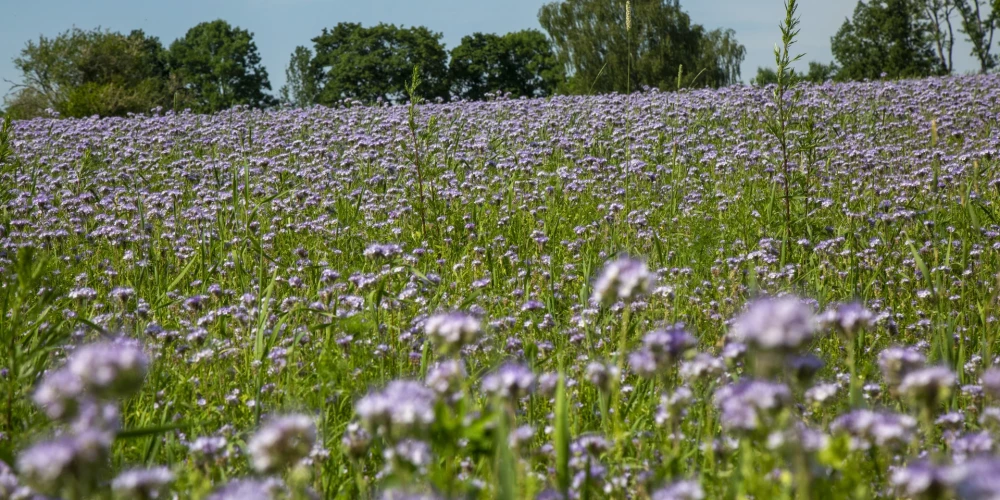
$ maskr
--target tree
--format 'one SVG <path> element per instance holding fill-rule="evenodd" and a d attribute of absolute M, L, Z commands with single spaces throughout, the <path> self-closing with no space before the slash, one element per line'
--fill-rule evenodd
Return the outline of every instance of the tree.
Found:
<path fill-rule="evenodd" d="M 544 97 L 552 94 L 563 78 L 563 68 L 558 62 L 545 35 L 536 30 L 525 30 L 501 35 L 477 33 L 463 37 L 460 44 L 451 51 L 449 74 L 452 94 L 467 99 L 480 100 L 489 92 L 509 93 L 516 97 Z"/>
<path fill-rule="evenodd" d="M 281 101 L 296 107 L 306 107 L 315 104 L 319 93 L 319 82 L 320 78 L 313 63 L 313 54 L 307 47 L 297 46 L 291 55 L 289 64 L 285 71 L 287 83 L 280 89 Z"/>
<path fill-rule="evenodd" d="M 834 63 L 825 64 L 815 61 L 810 61 L 808 65 L 808 71 L 805 78 L 808 81 L 818 84 L 823 83 L 827 81 L 835 79 L 839 69 Z"/>
<path fill-rule="evenodd" d="M 171 91 L 165 51 L 158 39 L 138 30 L 127 35 L 98 29 L 87 31 L 75 27 L 52 38 L 41 36 L 37 42 L 29 41 L 14 62 L 22 74 L 22 81 L 14 87 L 13 97 L 6 99 L 11 115 L 23 118 L 43 115 L 45 109 L 53 109 L 66 116 L 121 115 L 131 112 L 146 112 L 155 107 L 169 105 Z"/>
<path fill-rule="evenodd" d="M 787 76 L 793 85 L 803 81 L 816 84 L 820 84 L 830 80 L 835 79 L 838 68 L 833 64 L 825 64 L 811 60 L 808 65 L 808 71 L 804 74 L 796 72 L 794 69 L 788 69 Z M 767 67 L 758 67 L 756 77 L 750 80 L 751 85 L 760 86 L 764 86 L 777 83 L 777 73 L 773 68 Z"/>
<path fill-rule="evenodd" d="M 945 73 L 950 74 L 954 70 L 953 59 L 953 51 L 955 38 L 953 25 L 951 20 L 956 9 L 955 0 L 916 0 L 921 9 L 921 14 L 927 23 L 930 38 L 933 42 L 939 62 Z"/>
<path fill-rule="evenodd" d="M 731 30 L 707 33 L 701 25 L 693 24 L 688 16 L 680 7 L 678 0 L 636 0 L 632 2 L 631 29 L 626 31 L 626 0 L 565 0 L 544 5 L 539 12 L 539 21 L 553 42 L 556 55 L 569 74 L 566 90 L 575 93 L 625 91 L 646 86 L 667 89 L 676 88 L 680 79 L 682 85 L 718 86 L 736 83 L 739 77 L 739 66 L 745 54 L 744 46 L 738 44 Z"/>
<path fill-rule="evenodd" d="M 751 85 L 761 87 L 777 83 L 777 74 L 774 68 L 770 67 L 758 67 L 756 76 L 749 81 Z M 796 83 L 801 80 L 801 76 L 793 69 L 789 69 L 788 76 L 792 84 Z"/>
<path fill-rule="evenodd" d="M 995 31 L 1000 23 L 1000 0 L 994 0 L 993 5 L 989 13 L 985 13 L 986 2 L 982 0 L 953 0 L 961 21 L 961 31 L 972 46 L 971 55 L 975 56 L 980 64 L 980 73 L 985 73 L 997 66 L 998 60 L 997 56 L 991 53 L 994 35 Z"/>
<path fill-rule="evenodd" d="M 411 81 L 414 67 L 419 67 L 421 84 L 418 90 L 419 97 L 427 99 L 448 98 L 447 53 L 440 41 L 441 35 L 422 27 L 404 28 L 385 23 L 366 28 L 356 23 L 340 23 L 330 30 L 324 28 L 321 35 L 313 39 L 315 54 L 313 61 L 315 75 L 319 78 L 317 103 L 331 105 L 348 97 L 370 103 L 379 100 L 396 103 L 409 102 L 405 85 Z"/>
<path fill-rule="evenodd" d="M 701 57 L 697 68 L 704 70 L 700 80 L 711 86 L 716 87 L 732 84 L 740 80 L 740 67 L 746 55 L 746 48 L 735 39 L 735 31 L 731 29 L 717 29 L 709 32 L 701 39 Z"/>
<path fill-rule="evenodd" d="M 276 101 L 264 91 L 271 89 L 267 71 L 261 64 L 261 59 L 251 32 L 233 27 L 224 20 L 200 23 L 189 30 L 184 36 L 171 44 L 169 58 L 171 68 L 177 75 L 193 104 L 193 110 L 200 112 L 214 112 L 236 105 L 246 105 L 259 108 L 271 105 Z"/>
<path fill-rule="evenodd" d="M 836 76 L 841 80 L 878 79 L 883 73 L 890 78 L 922 77 L 942 73 L 946 70 L 939 65 L 932 48 L 927 25 L 920 16 L 917 3 L 912 0 L 872 0 L 858 2 L 852 18 L 845 21 L 832 40 L 831 51 L 841 67 Z"/>

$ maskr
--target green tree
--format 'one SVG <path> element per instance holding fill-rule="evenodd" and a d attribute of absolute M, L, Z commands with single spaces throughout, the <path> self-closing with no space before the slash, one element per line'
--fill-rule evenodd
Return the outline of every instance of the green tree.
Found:
<path fill-rule="evenodd" d="M 170 66 L 182 84 L 195 111 L 202 112 L 214 112 L 238 105 L 246 105 L 259 108 L 274 104 L 275 99 L 264 91 L 271 89 L 267 71 L 261 64 L 261 59 L 251 33 L 220 20 L 198 24 L 189 30 L 185 36 L 171 43 L 169 56 Z"/>
<path fill-rule="evenodd" d="M 950 74 L 954 70 L 953 59 L 953 52 L 955 37 L 952 19 L 956 9 L 956 1 L 962 0 L 916 0 L 921 15 L 927 24 L 929 35 L 944 73 Z"/>
<path fill-rule="evenodd" d="M 703 73 L 694 83 L 703 82 L 710 86 L 716 87 L 734 84 L 739 81 L 741 76 L 740 67 L 746 55 L 746 48 L 735 39 L 735 31 L 731 29 L 717 29 L 706 33 L 701 42 L 701 56 L 696 67 Z"/>
<path fill-rule="evenodd" d="M 684 85 L 719 86 L 736 83 L 739 79 L 739 67 L 745 54 L 745 48 L 737 43 L 731 30 L 706 31 L 704 27 L 692 23 L 689 16 L 680 7 L 678 0 L 636 0 L 632 1 L 631 30 L 626 30 L 626 0 L 565 0 L 544 5 L 539 12 L 539 22 L 551 37 L 557 57 L 570 75 L 565 89 L 572 93 L 624 91 L 645 86 L 667 89 L 675 88 L 680 79 Z"/>
<path fill-rule="evenodd" d="M 14 62 L 22 74 L 22 79 L 5 101 L 12 116 L 24 118 L 42 115 L 45 109 L 53 109 L 66 116 L 121 115 L 131 112 L 147 112 L 157 106 L 169 106 L 171 99 L 171 82 L 166 62 L 166 53 L 158 39 L 138 30 L 127 35 L 98 29 L 87 31 L 75 27 L 52 38 L 42 36 L 36 41 L 29 41 Z"/>
<path fill-rule="evenodd" d="M 306 107 L 315 104 L 319 93 L 319 82 L 320 78 L 313 63 L 313 54 L 309 48 L 302 46 L 297 46 L 291 55 L 289 64 L 285 71 L 287 83 L 280 89 L 280 101 L 296 107 Z"/>
<path fill-rule="evenodd" d="M 987 12 L 987 3 L 983 0 L 952 0 L 959 14 L 961 23 L 960 32 L 964 34 L 972 46 L 971 55 L 975 56 L 980 65 L 980 73 L 986 73 L 997 66 L 998 60 L 997 56 L 992 53 L 994 34 L 1000 23 L 1000 0 L 993 0 L 992 8 Z"/>
<path fill-rule="evenodd" d="M 356 23 L 340 23 L 332 29 L 324 29 L 319 37 L 313 38 L 315 53 L 313 60 L 314 70 L 319 79 L 317 103 L 331 105 L 348 97 L 370 103 L 380 100 L 397 103 L 408 102 L 406 84 L 410 82 L 414 67 L 419 66 L 421 81 L 418 97 L 425 99 L 448 98 L 447 54 L 440 40 L 442 34 L 433 32 L 422 26 L 406 28 L 384 23 L 368 28 Z"/>
<path fill-rule="evenodd" d="M 778 79 L 775 69 L 771 67 L 758 67 L 756 76 L 750 80 L 750 84 L 756 86 L 765 86 L 777 83 Z M 793 68 L 788 71 L 788 76 L 792 83 L 797 83 L 802 77 Z"/>
<path fill-rule="evenodd" d="M 815 61 L 811 61 L 808 65 L 808 71 L 804 74 L 797 72 L 792 68 L 787 71 L 786 76 L 793 85 L 803 81 L 816 84 L 820 84 L 836 78 L 837 68 L 835 64 L 825 64 Z M 750 81 L 751 85 L 760 86 L 764 86 L 777 83 L 777 74 L 774 68 L 768 67 L 758 67 L 756 76 Z"/>
<path fill-rule="evenodd" d="M 858 2 L 852 19 L 846 20 L 832 40 L 831 50 L 841 68 L 837 74 L 838 80 L 878 79 L 883 73 L 890 78 L 922 77 L 945 72 L 936 57 L 932 45 L 928 27 L 920 13 L 918 5 L 912 0 L 871 0 Z"/>
<path fill-rule="evenodd" d="M 509 93 L 516 97 L 542 97 L 551 95 L 564 77 L 563 68 L 558 62 L 545 35 L 537 30 L 525 30 L 502 35 L 477 33 L 463 37 L 460 44 L 451 51 L 449 74 L 452 94 L 465 99 L 480 100 L 489 92 Z"/>

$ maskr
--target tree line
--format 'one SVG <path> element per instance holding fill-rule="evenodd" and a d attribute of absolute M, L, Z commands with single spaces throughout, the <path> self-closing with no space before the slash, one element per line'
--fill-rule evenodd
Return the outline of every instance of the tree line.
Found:
<path fill-rule="evenodd" d="M 43 115 L 52 110 L 63 116 L 118 116 L 157 109 L 190 109 L 200 112 L 213 112 L 237 105 L 263 107 L 275 104 L 276 100 L 266 92 L 271 87 L 251 33 L 220 20 L 198 24 L 166 48 L 158 39 L 138 30 L 126 34 L 98 29 L 87 31 L 75 27 L 52 38 L 42 36 L 36 41 L 29 41 L 13 63 L 23 77 L 5 99 L 5 112 L 16 119 Z"/>
<path fill-rule="evenodd" d="M 953 61 L 956 41 L 962 39 L 969 43 L 970 53 L 979 65 L 978 72 L 984 74 L 997 69 L 1000 59 L 994 49 L 994 34 L 1000 25 L 1000 0 L 863 0 L 858 2 L 851 18 L 845 20 L 831 40 L 831 50 L 835 61 L 830 64 L 811 62 L 806 73 L 792 73 L 792 80 L 814 82 L 912 78 L 952 74 L 955 70 Z M 755 84 L 767 84 L 776 82 L 775 71 L 769 68 L 758 68 L 756 77 L 750 81 Z"/>
<path fill-rule="evenodd" d="M 405 103 L 411 97 L 406 87 L 416 66 L 422 83 L 413 95 L 425 100 L 479 100 L 498 94 L 523 97 L 632 91 L 645 88 L 668 90 L 696 87 L 719 87 L 738 83 L 746 50 L 731 29 L 708 29 L 692 20 L 676 0 L 562 0 L 543 5 L 538 14 L 540 28 L 502 34 L 473 33 L 449 51 L 442 43 L 442 34 L 421 26 L 404 27 L 388 24 L 372 26 L 344 22 L 323 30 L 306 46 L 295 47 L 285 72 L 287 82 L 274 97 L 252 33 L 221 20 L 198 24 L 168 46 L 138 30 L 126 34 L 98 29 L 87 31 L 75 28 L 53 37 L 29 41 L 14 62 L 23 78 L 4 99 L 5 112 L 16 118 L 39 116 L 53 110 L 63 116 L 113 116 L 167 109 L 210 113 L 238 105 L 262 108 L 282 103 L 293 106 L 332 105 L 346 101 Z M 998 66 L 993 37 L 1000 20 L 1000 0 L 859 0 L 853 14 L 831 39 L 832 63 L 811 62 L 805 73 L 793 73 L 793 80 L 818 82 L 930 76 L 953 73 L 954 44 L 960 36 L 969 42 L 984 74 Z M 777 79 L 773 69 L 759 68 L 751 84 L 770 84 Z"/>
<path fill-rule="evenodd" d="M 307 45 L 295 48 L 285 71 L 287 82 L 275 96 L 251 33 L 220 20 L 199 24 L 168 46 L 139 30 L 126 34 L 98 29 L 87 31 L 75 28 L 55 36 L 28 42 L 14 62 L 22 77 L 4 101 L 7 114 L 20 118 L 43 115 L 53 110 L 63 116 L 120 115 L 157 109 L 189 110 L 208 113 L 239 105 L 261 108 L 283 103 L 295 106 L 330 105 L 345 101 L 402 103 L 411 98 L 406 87 L 416 66 L 422 83 L 414 95 L 425 100 L 483 99 L 491 95 L 522 97 L 630 91 L 641 88 L 714 87 L 739 83 L 740 67 L 746 52 L 732 30 L 708 29 L 692 21 L 677 0 L 630 0 L 631 18 L 626 20 L 626 0 L 559 0 L 542 7 L 538 15 L 542 31 L 533 29 L 503 34 L 473 33 L 447 51 L 440 34 L 422 26 L 402 27 L 389 24 L 370 26 L 344 22 L 324 30 Z"/>

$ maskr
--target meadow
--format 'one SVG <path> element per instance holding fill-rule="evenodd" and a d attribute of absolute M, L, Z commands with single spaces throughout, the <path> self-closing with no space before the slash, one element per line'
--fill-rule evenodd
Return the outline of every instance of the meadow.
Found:
<path fill-rule="evenodd" d="M 775 133 L 773 89 L 741 86 L 709 90 L 435 104 L 268 110 L 235 109 L 212 115 L 167 113 L 123 118 L 14 121 L 0 136 L 0 357 L 2 368 L 0 497 L 20 498 L 423 498 L 1000 498 L 1000 368 L 996 368 L 1000 224 L 1000 76 L 795 86 L 786 96 L 785 148 Z"/>

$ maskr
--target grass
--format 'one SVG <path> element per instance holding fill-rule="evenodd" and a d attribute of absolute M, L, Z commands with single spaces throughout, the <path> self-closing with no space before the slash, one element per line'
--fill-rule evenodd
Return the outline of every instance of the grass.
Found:
<path fill-rule="evenodd" d="M 395 107 L 226 112 L 215 115 L 13 122 L 13 155 L 1 164 L 0 220 L 6 410 L 0 458 L 12 464 L 18 451 L 56 428 L 28 400 L 33 379 L 61 363 L 67 345 L 115 333 L 141 339 L 154 360 L 142 392 L 122 402 L 122 425 L 110 468 L 166 463 L 178 477 L 173 489 L 182 497 L 203 497 L 217 485 L 251 473 L 244 449 L 249 436 L 271 414 L 301 412 L 314 416 L 324 450 L 309 465 L 306 483 L 322 497 L 357 498 L 403 482 L 460 497 L 530 498 L 548 487 L 588 498 L 644 496 L 671 480 L 694 478 L 711 498 L 804 496 L 801 474 L 806 469 L 810 498 L 873 498 L 889 491 L 891 471 L 924 450 L 950 463 L 953 450 L 933 423 L 902 452 L 854 450 L 828 425 L 837 416 L 859 406 L 919 414 L 885 388 L 876 359 L 890 345 L 917 345 L 933 363 L 953 368 L 961 385 L 974 384 L 994 359 L 997 258 L 997 114 L 1000 83 L 994 76 L 939 79 L 798 87 L 785 174 L 778 143 L 759 118 L 770 99 L 768 90 L 743 87 L 706 91 Z M 839 302 L 858 300 L 886 318 L 849 345 L 831 332 L 818 336 L 806 349 L 826 362 L 815 380 L 841 383 L 836 396 L 819 406 L 806 403 L 799 386 L 781 419 L 804 423 L 828 436 L 826 447 L 797 454 L 767 447 L 766 433 L 740 437 L 721 429 L 715 389 L 744 376 L 744 363 L 730 362 L 720 377 L 685 383 L 695 399 L 683 413 L 657 424 L 661 396 L 682 384 L 672 369 L 660 379 L 640 379 L 625 365 L 618 396 L 607 400 L 585 375 L 590 361 L 617 363 L 620 339 L 633 351 L 646 331 L 678 322 L 698 339 L 698 351 L 720 355 L 731 320 L 755 297 L 789 292 L 809 298 L 817 312 Z M 367 456 L 351 460 L 340 442 L 359 398 L 395 379 L 420 379 L 437 360 L 420 327 L 428 314 L 451 310 L 473 311 L 486 325 L 484 337 L 462 354 L 468 373 L 459 403 L 440 405 L 430 443 L 434 458 L 422 467 L 385 472 L 384 443 L 376 437 Z M 659 277 L 659 287 L 624 314 L 621 304 L 603 309 L 588 304 L 594 279 L 606 261 L 625 254 L 644 258 Z M 504 405 L 482 394 L 478 383 L 506 360 L 524 361 L 536 374 L 560 372 L 559 390 Z M 984 398 L 955 389 L 932 412 L 964 412 L 963 431 L 977 431 Z M 230 457 L 204 466 L 191 458 L 187 443 L 206 434 L 227 436 Z M 524 424 L 536 429 L 526 452 L 509 449 L 502 438 Z M 569 443 L 593 432 L 614 444 L 590 457 Z M 386 261 L 366 258 L 363 250 L 375 242 L 400 244 L 405 252 Z M 68 293 L 83 286 L 97 290 L 95 301 L 72 300 Z M 115 286 L 135 289 L 125 304 L 108 295 Z M 19 248 L 31 248 L 34 266 L 18 263 Z M 850 392 L 868 384 L 882 385 L 851 402 Z M 605 467 L 581 476 L 580 460 Z M 782 177 L 793 177 L 787 212 Z M 629 157 L 639 162 L 628 175 L 620 167 Z M 176 335 L 147 335 L 151 324 Z"/>

